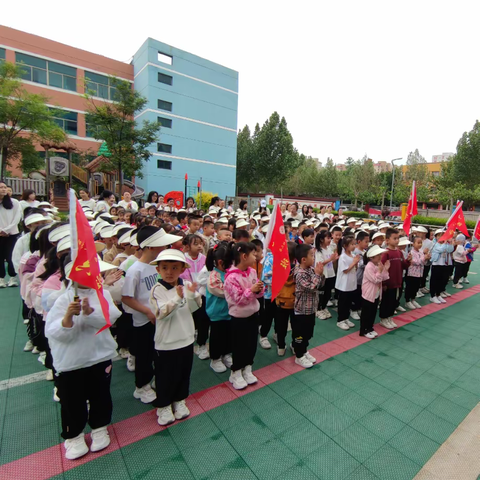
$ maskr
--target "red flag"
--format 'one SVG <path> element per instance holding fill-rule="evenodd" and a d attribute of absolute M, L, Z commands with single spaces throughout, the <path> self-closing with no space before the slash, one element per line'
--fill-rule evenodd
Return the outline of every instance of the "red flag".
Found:
<path fill-rule="evenodd" d="M 410 234 L 411 222 L 413 217 L 418 214 L 417 203 L 416 186 L 415 181 L 412 182 L 412 188 L 407 207 L 406 217 L 403 224 L 403 229 L 408 236 Z"/>
<path fill-rule="evenodd" d="M 70 189 L 69 194 L 71 239 L 72 247 L 72 256 L 73 266 L 70 275 L 71 280 L 89 288 L 95 289 L 106 321 L 106 325 L 100 329 L 97 334 L 111 326 L 109 315 L 109 305 L 103 294 L 103 280 L 100 271 L 96 249 L 91 229 L 83 210 L 76 197 L 74 189 Z"/>
<path fill-rule="evenodd" d="M 478 240 L 480 240 L 480 215 L 479 217 L 476 224 L 474 231 L 473 237 L 477 239 Z"/>
<path fill-rule="evenodd" d="M 450 218 L 447 222 L 446 227 L 446 231 L 439 240 L 447 240 L 453 237 L 456 230 L 459 230 L 463 233 L 469 238 L 468 230 L 466 226 L 462 208 L 463 204 L 463 200 L 457 204 L 456 209 Z"/>
<path fill-rule="evenodd" d="M 281 212 L 279 207 L 279 203 L 277 202 L 274 207 L 268 229 L 265 243 L 271 251 L 273 256 L 272 281 L 272 300 L 275 299 L 287 280 L 290 273 L 290 264 L 284 225 Z"/>

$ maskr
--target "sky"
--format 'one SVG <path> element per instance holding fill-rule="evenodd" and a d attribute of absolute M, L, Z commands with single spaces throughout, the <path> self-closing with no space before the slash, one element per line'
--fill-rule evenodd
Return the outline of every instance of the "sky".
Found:
<path fill-rule="evenodd" d="M 366 155 L 376 161 L 404 158 L 417 147 L 428 162 L 435 153 L 455 152 L 457 143 L 463 132 L 471 130 L 480 113 L 480 64 L 478 60 L 478 20 L 480 16 L 480 3 L 476 0 L 441 0 L 323 1 L 245 0 L 241 2 L 204 0 L 142 1 L 137 2 L 85 0 L 79 3 L 50 0 L 23 0 L 20 4 L 8 1 L 2 7 L 1 24 L 123 61 L 128 62 L 148 36 L 239 71 L 238 129 L 248 124 L 252 130 L 257 122 L 261 125 L 275 111 L 285 117 L 297 150 L 325 162 L 329 156 L 337 163 L 344 163 L 347 157 L 358 159 Z"/>

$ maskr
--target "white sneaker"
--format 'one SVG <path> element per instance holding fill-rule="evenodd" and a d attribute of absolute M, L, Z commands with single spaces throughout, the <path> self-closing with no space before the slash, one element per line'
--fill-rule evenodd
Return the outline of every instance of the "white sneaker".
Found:
<path fill-rule="evenodd" d="M 323 311 L 325 312 L 325 319 L 333 318 L 332 317 L 332 316 L 328 309 L 326 307 Z"/>
<path fill-rule="evenodd" d="M 128 359 L 129 357 L 129 353 L 128 349 L 124 348 L 120 348 L 118 352 L 119 356 L 124 359 Z"/>
<path fill-rule="evenodd" d="M 419 309 L 423 307 L 419 304 L 419 303 L 414 300 L 415 301 L 410 302 L 415 306 L 415 308 Z"/>
<path fill-rule="evenodd" d="M 406 303 L 406 307 L 410 309 L 413 309 L 411 310 L 418 308 L 412 303 L 414 302 L 410 302 L 410 301 Z"/>
<path fill-rule="evenodd" d="M 379 323 L 385 328 L 390 329 L 394 328 L 389 321 L 389 318 L 384 318 L 386 319 L 381 319 Z"/>
<path fill-rule="evenodd" d="M 469 278 L 464 278 L 463 281 L 463 283 L 468 284 L 470 283 L 468 279 Z"/>
<path fill-rule="evenodd" d="M 243 376 L 242 375 L 242 370 L 238 370 L 236 371 L 232 371 L 230 375 L 229 380 L 235 390 L 241 390 L 247 387 L 248 385 Z"/>
<path fill-rule="evenodd" d="M 84 433 L 82 433 L 76 437 L 72 439 L 67 439 L 64 443 L 65 448 L 66 452 L 64 457 L 69 460 L 74 460 L 83 456 L 89 452 L 88 446 L 86 445 L 84 437 Z"/>
<path fill-rule="evenodd" d="M 24 319 L 23 322 L 24 325 L 28 325 L 29 323 L 29 319 Z"/>
<path fill-rule="evenodd" d="M 281 348 L 277 346 L 277 352 L 278 356 L 279 356 L 283 357 L 285 355 L 286 351 L 286 349 L 285 348 Z"/>
<path fill-rule="evenodd" d="M 181 400 L 181 401 L 173 403 L 173 408 L 175 419 L 180 420 L 186 418 L 190 415 L 190 411 L 186 405 L 186 401 L 185 400 Z"/>
<path fill-rule="evenodd" d="M 141 400 L 142 403 L 148 404 L 152 402 L 156 399 L 156 394 L 154 390 L 152 389 L 150 384 L 146 384 L 146 385 L 140 388 L 137 387 L 134 392 L 133 396 L 137 399 Z"/>
<path fill-rule="evenodd" d="M 309 368 L 313 367 L 313 364 L 305 355 L 300 358 L 295 358 L 295 362 L 298 366 L 299 365 L 304 368 Z"/>
<path fill-rule="evenodd" d="M 368 332 L 374 335 L 376 337 L 378 337 L 378 333 L 376 331 L 372 330 L 372 332 Z"/>
<path fill-rule="evenodd" d="M 439 296 L 441 297 L 437 297 L 440 303 L 447 303 L 445 299 L 446 298 Z"/>
<path fill-rule="evenodd" d="M 210 363 L 210 367 L 214 372 L 218 373 L 222 373 L 226 371 L 228 369 L 222 361 L 222 359 L 217 359 L 215 360 L 211 360 Z"/>
<path fill-rule="evenodd" d="M 439 298 L 447 298 L 447 296 L 446 292 L 442 292 L 438 297 Z"/>
<path fill-rule="evenodd" d="M 350 327 L 349 326 L 346 322 L 347 321 L 340 321 L 342 322 L 337 322 L 337 327 L 343 330 L 349 330 Z"/>
<path fill-rule="evenodd" d="M 425 287 L 421 289 L 422 293 L 426 294 L 430 293 L 430 292 L 429 288 Z"/>
<path fill-rule="evenodd" d="M 35 345 L 31 352 L 33 354 L 40 354 L 40 350 L 38 350 L 38 349 Z"/>
<path fill-rule="evenodd" d="M 275 343 L 278 344 L 278 337 L 277 333 L 273 333 L 272 338 Z"/>
<path fill-rule="evenodd" d="M 463 278 L 460 278 L 458 282 L 458 283 L 462 284 L 460 283 L 463 283 Z"/>
<path fill-rule="evenodd" d="M 451 297 L 451 294 L 445 291 L 443 292 L 442 293 L 442 297 L 444 298 Z"/>
<path fill-rule="evenodd" d="M 390 324 L 392 327 L 393 328 L 397 328 L 398 326 L 394 321 L 392 317 L 391 317 L 388 319 Z"/>
<path fill-rule="evenodd" d="M 313 364 L 315 364 L 317 360 L 315 360 L 317 359 L 313 356 L 307 351 L 305 354 L 305 355 L 309 361 Z"/>
<path fill-rule="evenodd" d="M 424 297 L 424 293 L 423 293 L 419 290 L 416 295 L 416 298 L 420 298 Z"/>
<path fill-rule="evenodd" d="M 56 402 L 60 402 L 60 398 L 58 396 L 58 391 L 57 387 L 54 387 L 53 392 L 53 400 Z"/>
<path fill-rule="evenodd" d="M 38 355 L 37 361 L 43 365 L 45 365 L 46 357 L 46 352 L 40 352 L 39 357 Z"/>
<path fill-rule="evenodd" d="M 348 326 L 351 328 L 355 327 L 355 324 L 348 319 L 346 320 L 345 321 L 345 322 L 347 325 Z"/>
<path fill-rule="evenodd" d="M 334 304 L 330 299 L 327 303 L 327 307 L 333 307 L 334 305 Z"/>
<path fill-rule="evenodd" d="M 171 406 L 161 408 L 157 408 L 157 423 L 162 426 L 164 426 L 172 423 L 175 421 L 175 417 L 173 414 Z"/>
<path fill-rule="evenodd" d="M 366 333 L 364 336 L 367 338 L 372 339 L 376 338 L 376 335 L 372 332 L 368 332 L 370 333 Z"/>
<path fill-rule="evenodd" d="M 96 452 L 102 450 L 106 448 L 110 445 L 110 439 L 108 431 L 106 426 L 95 429 L 92 429 L 91 435 L 92 443 L 90 447 L 90 452 Z"/>
<path fill-rule="evenodd" d="M 6 288 L 7 286 L 6 281 L 5 283 L 5 279 L 1 278 L 0 279 L 0 288 Z"/>
<path fill-rule="evenodd" d="M 200 346 L 197 352 L 198 357 L 200 360 L 204 360 L 210 358 L 209 353 L 207 345 L 206 344 L 201 346 Z"/>
<path fill-rule="evenodd" d="M 406 310 L 403 306 L 399 305 L 397 308 L 398 311 L 402 312 L 406 312 Z"/>
<path fill-rule="evenodd" d="M 260 346 L 264 349 L 271 349 L 271 345 L 267 337 L 260 337 L 260 342 L 259 340 Z"/>
<path fill-rule="evenodd" d="M 46 380 L 48 381 L 52 381 L 54 380 L 54 376 L 53 371 L 52 369 L 48 369 L 46 375 Z"/>
<path fill-rule="evenodd" d="M 352 311 L 350 315 L 351 318 L 355 320 L 360 320 L 360 317 L 357 311 Z M 353 324 L 352 326 L 354 326 Z"/>
<path fill-rule="evenodd" d="M 34 347 L 32 341 L 30 340 L 28 340 L 25 345 L 23 350 L 24 352 L 28 352 L 32 351 Z"/>
<path fill-rule="evenodd" d="M 242 375 L 247 384 L 250 385 L 258 382 L 258 380 L 256 376 L 252 373 L 252 367 L 251 365 L 247 365 L 242 371 Z"/>
<path fill-rule="evenodd" d="M 233 364 L 233 360 L 231 354 L 227 354 L 222 357 L 222 361 L 227 368 L 231 368 L 232 364 Z"/>
<path fill-rule="evenodd" d="M 463 289 L 463 285 L 462 285 L 459 283 L 455 284 L 452 286 L 457 289 Z"/>
<path fill-rule="evenodd" d="M 18 278 L 16 275 L 15 277 L 11 277 L 8 283 L 7 282 L 7 287 L 18 287 L 19 285 Z"/>
<path fill-rule="evenodd" d="M 135 356 L 134 356 L 130 354 L 127 360 L 126 367 L 127 365 L 127 369 L 131 372 L 134 372 L 135 370 Z"/>
<path fill-rule="evenodd" d="M 431 303 L 439 304 L 441 303 L 438 297 L 434 296 L 435 297 L 431 297 L 430 300 Z"/>
<path fill-rule="evenodd" d="M 325 320 L 326 319 L 325 314 L 323 310 L 320 310 L 316 312 L 316 317 L 321 320 Z"/>

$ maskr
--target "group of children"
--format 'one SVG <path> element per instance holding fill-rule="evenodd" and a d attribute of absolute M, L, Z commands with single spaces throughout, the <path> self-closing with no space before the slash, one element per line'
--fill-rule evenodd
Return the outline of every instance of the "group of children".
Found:
<path fill-rule="evenodd" d="M 52 224 L 51 219 L 32 209 L 24 214 L 28 240 L 23 242 L 19 270 L 24 311 L 30 337 L 25 351 L 43 352 L 49 380 L 55 380 L 55 398 L 60 401 L 62 412 L 62 435 L 65 440 L 66 458 L 72 460 L 107 447 L 110 442 L 107 426 L 111 422 L 112 406 L 110 387 L 113 359 L 120 353 L 135 376 L 134 398 L 156 407 L 158 425 L 167 425 L 190 415 L 187 403 L 194 354 L 201 360 L 210 359 L 211 369 L 220 374 L 229 370 L 229 380 L 234 389 L 244 389 L 258 381 L 252 370 L 258 345 L 270 350 L 269 334 L 273 323 L 278 356 L 284 356 L 289 343 L 297 365 L 310 369 L 317 360 L 308 350 L 317 318 L 327 320 L 333 317 L 329 307 L 338 307 L 337 326 L 347 331 L 360 321 L 360 335 L 373 340 L 377 336 L 374 327 L 378 307 L 382 326 L 395 329 L 394 317 L 404 290 L 407 308 L 421 308 L 415 299 L 426 292 L 425 273 L 431 262 L 430 292 L 434 303 L 445 301 L 445 288 L 455 266 L 454 284 L 459 289 L 468 274 L 467 262 L 474 249 L 461 234 L 453 241 L 441 242 L 437 231 L 433 242 L 427 239 L 428 231 L 421 226 L 414 230 L 410 241 L 402 230 L 383 223 L 373 227 L 351 219 L 330 224 L 308 219 L 301 222 L 286 220 L 285 227 L 291 274 L 277 297 L 272 299 L 272 254 L 264 243 L 269 221 L 268 213 L 258 211 L 249 216 L 244 210 L 233 213 L 216 209 L 203 218 L 194 211 L 181 216 L 183 223 L 178 222 L 179 212 L 154 224 L 144 215 L 132 215 L 133 223 L 124 223 L 107 213 L 97 212 L 91 222 L 113 327 L 96 334 L 105 323 L 95 291 L 79 284 L 77 299 L 69 279 L 71 268 L 69 225 L 60 223 Z M 92 429 L 91 446 L 87 446 L 83 432 L 88 421 Z M 286 339 L 291 327 L 291 343 Z"/>

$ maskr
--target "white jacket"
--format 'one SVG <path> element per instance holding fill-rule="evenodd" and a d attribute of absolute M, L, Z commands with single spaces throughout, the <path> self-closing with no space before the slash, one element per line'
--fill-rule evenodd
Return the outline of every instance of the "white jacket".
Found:
<path fill-rule="evenodd" d="M 155 346 L 155 350 L 174 350 L 186 347 L 194 342 L 194 337 L 195 329 L 192 314 L 201 307 L 202 301 L 201 296 L 199 292 L 192 293 L 186 287 L 191 285 L 189 281 L 184 281 L 184 298 L 180 298 L 177 293 L 175 288 L 161 280 L 154 285 L 151 291 L 150 306 L 156 317 Z M 178 279 L 180 284 L 182 279 Z"/>
<path fill-rule="evenodd" d="M 79 299 L 88 298 L 90 306 L 94 311 L 88 316 L 81 314 L 73 318 L 73 328 L 66 328 L 61 325 L 69 304 L 73 302 L 74 290 L 70 286 L 55 302 L 53 307 L 47 315 L 45 321 L 45 334 L 49 341 L 55 369 L 60 373 L 85 368 L 112 359 L 117 356 L 117 345 L 108 328 L 97 335 L 98 330 L 105 325 L 105 320 L 95 289 L 79 289 Z M 121 313 L 115 305 L 109 292 L 104 289 L 104 295 L 109 305 L 110 320 L 112 324 L 120 317 Z"/>

